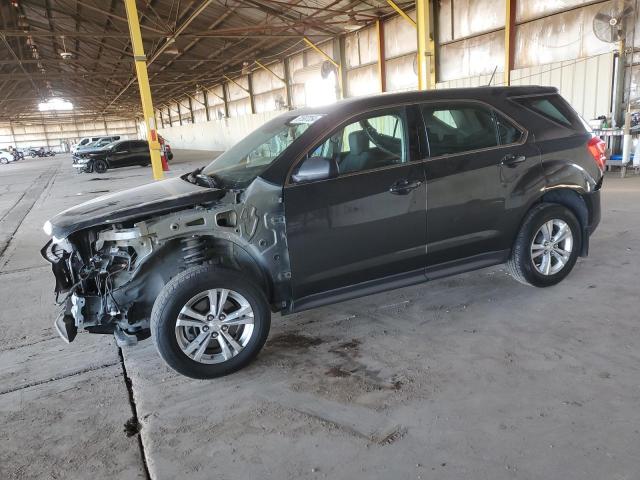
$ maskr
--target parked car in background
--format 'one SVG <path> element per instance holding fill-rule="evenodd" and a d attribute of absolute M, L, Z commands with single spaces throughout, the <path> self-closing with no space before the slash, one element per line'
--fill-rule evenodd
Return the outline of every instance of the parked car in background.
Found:
<path fill-rule="evenodd" d="M 78 173 L 87 172 L 105 173 L 108 169 L 129 166 L 147 166 L 151 163 L 151 159 L 148 144 L 145 140 L 121 140 L 109 144 L 97 150 L 83 154 L 74 157 L 73 166 Z"/>
<path fill-rule="evenodd" d="M 131 345 L 151 335 L 162 358 L 179 373 L 195 378 L 211 378 L 231 373 L 247 365 L 265 344 L 273 311 L 286 314 L 503 263 L 518 282 L 547 288 L 563 280 L 572 271 L 578 257 L 588 255 L 590 237 L 600 222 L 600 192 L 606 158 L 604 145 L 553 87 L 484 87 L 410 92 L 354 98 L 332 105 L 287 112 L 266 123 L 206 166 L 183 176 L 100 197 L 60 213 L 44 225 L 45 232 L 52 238 L 41 252 L 53 266 L 57 295 L 64 295 L 64 305 L 55 325 L 62 338 L 72 341 L 80 327 L 95 333 L 113 332 L 119 345 Z M 117 149 L 102 157 L 105 169 L 115 162 Z M 127 148 L 119 154 L 127 159 L 133 149 Z M 147 158 L 130 160 L 141 165 Z"/>
<path fill-rule="evenodd" d="M 72 159 L 75 163 L 75 159 L 89 154 L 98 152 L 107 147 L 112 143 L 116 141 L 109 138 L 102 138 L 94 142 L 91 142 L 82 147 L 77 149 L 72 155 Z"/>
<path fill-rule="evenodd" d="M 0 164 L 7 164 L 15 161 L 14 155 L 12 153 L 5 149 L 1 149 L 0 152 Z"/>
<path fill-rule="evenodd" d="M 79 150 L 87 146 L 91 143 L 94 143 L 104 139 L 105 140 L 111 140 L 108 143 L 116 141 L 121 139 L 121 135 L 110 135 L 112 136 L 107 136 L 85 137 L 81 139 L 77 143 L 71 147 L 71 153 L 74 154 Z"/>

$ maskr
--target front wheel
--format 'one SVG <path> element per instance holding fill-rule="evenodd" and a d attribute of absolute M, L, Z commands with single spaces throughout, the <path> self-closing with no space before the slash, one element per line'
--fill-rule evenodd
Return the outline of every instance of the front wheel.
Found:
<path fill-rule="evenodd" d="M 582 235 L 580 225 L 574 214 L 564 206 L 551 203 L 542 203 L 535 206 L 526 216 L 516 240 L 507 266 L 514 278 L 522 283 L 539 287 L 545 287 L 557 284 L 569 274 L 575 264 L 582 245 Z"/>
<path fill-rule="evenodd" d="M 175 277 L 163 288 L 154 305 L 151 316 L 151 329 L 154 342 L 160 355 L 171 368 L 188 377 L 199 379 L 215 378 L 229 374 L 244 367 L 255 358 L 265 343 L 270 327 L 270 309 L 263 292 L 252 280 L 234 271 L 204 265 L 190 268 Z"/>
<path fill-rule="evenodd" d="M 99 159 L 93 162 L 93 169 L 96 173 L 101 174 L 106 172 L 108 168 L 106 161 Z"/>

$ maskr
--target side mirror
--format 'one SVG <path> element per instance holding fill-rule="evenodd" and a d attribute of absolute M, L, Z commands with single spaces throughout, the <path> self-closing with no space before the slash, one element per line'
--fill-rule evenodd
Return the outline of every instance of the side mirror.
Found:
<path fill-rule="evenodd" d="M 296 173 L 291 176 L 294 183 L 300 183 L 331 178 L 336 176 L 338 172 L 338 167 L 336 162 L 334 159 L 322 157 L 309 157 L 301 163 Z"/>

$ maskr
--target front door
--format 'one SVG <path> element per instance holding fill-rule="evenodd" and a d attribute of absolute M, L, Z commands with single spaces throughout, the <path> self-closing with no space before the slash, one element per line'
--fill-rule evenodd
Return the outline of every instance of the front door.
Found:
<path fill-rule="evenodd" d="M 128 141 L 124 141 L 116 145 L 114 149 L 109 158 L 110 165 L 113 167 L 121 167 L 126 166 L 131 164 L 132 155 L 131 146 L 132 142 Z"/>
<path fill-rule="evenodd" d="M 503 261 L 499 257 L 509 249 L 514 235 L 513 226 L 519 226 L 517 216 L 526 205 L 517 205 L 516 193 L 528 179 L 543 179 L 540 170 L 539 153 L 536 147 L 526 142 L 525 131 L 486 105 L 476 102 L 427 103 L 421 107 L 429 143 L 430 157 L 425 166 L 427 185 L 427 262 L 430 276 L 434 268 L 456 268 L 456 263 L 464 259 L 477 262 L 479 266 Z M 534 169 L 534 175 L 526 175 Z"/>
<path fill-rule="evenodd" d="M 338 163 L 339 174 L 334 178 L 297 184 L 291 183 L 284 188 L 288 243 L 292 273 L 292 283 L 294 300 L 375 280 L 388 279 L 412 273 L 424 276 L 425 263 L 426 221 L 425 203 L 426 199 L 423 165 L 419 161 L 416 128 L 412 110 L 402 107 L 369 114 L 340 127 L 309 152 L 307 156 L 320 156 L 330 158 Z"/>

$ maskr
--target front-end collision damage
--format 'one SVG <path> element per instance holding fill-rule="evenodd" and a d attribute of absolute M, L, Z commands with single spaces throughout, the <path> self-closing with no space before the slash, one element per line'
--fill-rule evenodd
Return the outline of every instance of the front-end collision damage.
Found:
<path fill-rule="evenodd" d="M 180 211 L 114 224 L 109 227 L 102 225 L 74 232 L 65 239 L 52 239 L 42 250 L 43 256 L 51 263 L 56 282 L 55 293 L 62 310 L 55 323 L 56 330 L 68 342 L 72 341 L 77 331 L 82 329 L 95 333 L 114 333 L 119 344 L 130 344 L 149 335 L 149 317 L 156 298 L 165 284 L 183 269 L 202 263 L 214 263 L 224 268 L 239 269 L 263 285 L 275 310 L 282 308 L 290 298 L 290 271 L 281 188 L 258 178 L 245 191 L 230 191 L 212 206 L 197 205 Z"/>

